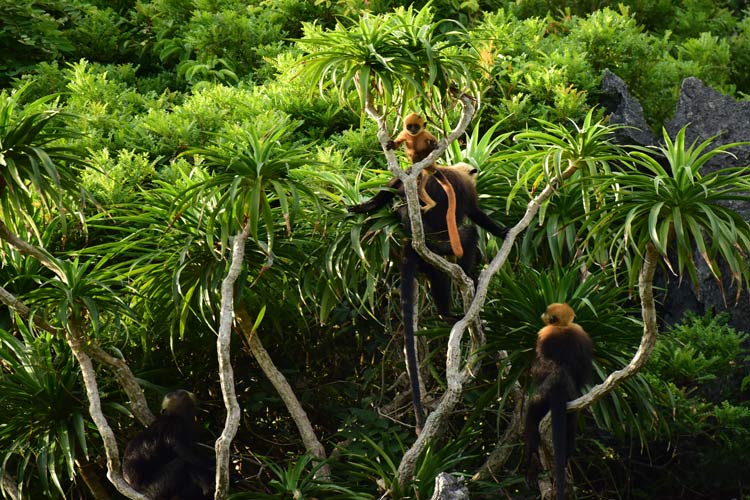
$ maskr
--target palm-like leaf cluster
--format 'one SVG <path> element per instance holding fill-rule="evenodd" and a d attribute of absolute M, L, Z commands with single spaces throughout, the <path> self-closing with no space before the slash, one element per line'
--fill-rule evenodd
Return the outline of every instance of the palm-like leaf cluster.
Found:
<path fill-rule="evenodd" d="M 322 89 L 329 80 L 337 90 L 341 102 L 348 102 L 349 93 L 356 88 L 360 105 L 363 109 L 374 98 L 388 106 L 398 97 L 402 103 L 415 96 L 428 100 L 433 89 L 440 96 L 456 89 L 474 88 L 472 75 L 476 59 L 467 56 L 468 47 L 455 34 L 462 27 L 457 22 L 448 20 L 434 21 L 430 6 L 418 10 L 400 7 L 388 14 L 374 16 L 365 14 L 349 26 L 339 23 L 329 32 L 310 25 L 306 26 L 307 34 L 299 42 L 308 52 L 301 62 L 301 69 L 310 81 L 317 82 Z"/>
<path fill-rule="evenodd" d="M 0 431 L 0 447 L 3 451 L 0 472 L 4 470 L 11 471 L 21 484 L 29 481 L 39 481 L 43 490 L 52 498 L 51 484 L 64 496 L 61 478 L 73 479 L 76 459 L 88 453 L 86 434 L 86 402 L 79 380 L 79 370 L 65 343 L 48 334 L 33 335 L 20 320 L 18 324 L 18 338 L 0 328 L 0 361 L 3 367 L 3 375 L 0 379 L 0 405 L 4 418 Z"/>
<path fill-rule="evenodd" d="M 67 203 L 66 192 L 75 191 L 76 179 L 72 170 L 66 167 L 80 162 L 73 149 L 65 145 L 64 140 L 74 136 L 71 130 L 57 127 L 55 118 L 61 113 L 55 106 L 55 96 L 47 96 L 25 105 L 21 105 L 25 86 L 13 93 L 0 93 L 0 195 L 2 212 L 6 214 L 34 213 L 34 203 L 39 203 L 47 209 L 51 204 L 58 208 L 65 207 Z M 32 219 L 26 219 L 26 223 L 33 223 Z"/>
<path fill-rule="evenodd" d="M 750 252 L 750 225 L 740 214 L 728 206 L 729 201 L 750 200 L 748 174 L 750 168 L 721 168 L 702 175 L 701 168 L 716 155 L 726 154 L 740 143 L 727 144 L 709 149 L 714 138 L 686 145 L 684 127 L 672 141 L 665 130 L 664 146 L 659 148 L 660 155 L 656 155 L 647 150 L 634 150 L 630 155 L 635 161 L 625 164 L 625 170 L 613 173 L 609 183 L 616 200 L 615 205 L 599 212 L 600 217 L 593 218 L 588 232 L 596 242 L 595 248 L 605 249 L 615 263 L 625 260 L 629 263 L 632 283 L 642 261 L 642 252 L 648 242 L 654 245 L 672 271 L 682 276 L 686 272 L 696 286 L 698 281 L 693 252 L 693 244 L 717 281 L 723 277 L 719 261 L 726 262 L 733 281 L 738 282 L 738 290 L 747 285 L 750 274 L 746 259 Z M 675 250 L 677 258 L 676 268 L 670 259 L 670 250 Z M 658 156 L 662 156 L 669 168 L 660 163 Z"/>
<path fill-rule="evenodd" d="M 215 142 L 207 147 L 188 150 L 185 154 L 199 156 L 212 170 L 212 175 L 186 189 L 180 196 L 175 206 L 175 212 L 178 216 L 192 205 L 201 205 L 207 200 L 213 200 L 212 205 L 206 207 L 206 217 L 208 244 L 213 247 L 213 227 L 220 227 L 222 249 L 226 247 L 229 239 L 246 220 L 250 225 L 250 237 L 267 253 L 270 265 L 273 258 L 273 246 L 275 239 L 275 222 L 271 203 L 279 206 L 290 231 L 289 221 L 299 204 L 299 191 L 310 191 L 304 182 L 290 175 L 291 170 L 306 165 L 313 165 L 317 162 L 312 159 L 309 150 L 293 145 L 290 135 L 299 124 L 282 122 L 268 130 L 257 130 L 250 126 L 237 126 L 218 136 Z M 260 225 L 264 228 L 266 242 L 260 242 Z"/>

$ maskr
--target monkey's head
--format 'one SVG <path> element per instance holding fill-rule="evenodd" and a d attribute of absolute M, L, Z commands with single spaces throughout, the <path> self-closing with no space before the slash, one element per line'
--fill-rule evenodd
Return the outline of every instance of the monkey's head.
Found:
<path fill-rule="evenodd" d="M 404 128 L 408 133 L 412 135 L 416 135 L 420 133 L 425 127 L 425 120 L 418 114 L 413 112 L 405 117 L 404 122 Z"/>
<path fill-rule="evenodd" d="M 569 305 L 565 303 L 555 303 L 548 305 L 546 310 L 542 315 L 542 319 L 546 325 L 565 326 L 571 324 L 575 317 L 575 313 Z"/>
<path fill-rule="evenodd" d="M 186 390 L 180 389 L 166 394 L 162 402 L 161 414 L 167 415 L 178 416 L 193 419 L 195 414 L 197 404 L 197 400 L 194 394 Z"/>
<path fill-rule="evenodd" d="M 449 166 L 454 170 L 461 173 L 461 175 L 471 182 L 472 186 L 476 186 L 476 183 L 478 171 L 475 167 L 468 163 L 464 162 L 460 162 Z"/>

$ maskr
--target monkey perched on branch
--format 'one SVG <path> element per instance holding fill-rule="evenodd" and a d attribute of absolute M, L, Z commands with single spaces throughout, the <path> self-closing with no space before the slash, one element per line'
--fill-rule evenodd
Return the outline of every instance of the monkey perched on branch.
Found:
<path fill-rule="evenodd" d="M 567 461 L 574 449 L 576 413 L 567 413 L 567 402 L 576 398 L 580 393 L 580 389 L 589 380 L 592 364 L 592 341 L 586 332 L 577 324 L 573 322 L 575 315 L 569 304 L 553 303 L 548 306 L 542 318 L 546 326 L 538 332 L 536 348 L 536 358 L 532 366 L 531 373 L 537 384 L 537 388 L 530 401 L 526 421 L 525 435 L 528 471 L 532 471 L 532 461 L 538 460 L 538 450 L 540 439 L 539 424 L 549 410 L 551 412 L 555 470 L 556 499 L 561 500 L 565 498 L 566 477 L 565 472 Z M 529 472 L 529 478 L 534 476 Z"/>
<path fill-rule="evenodd" d="M 422 169 L 417 180 L 419 199 L 425 204 L 420 208 L 424 214 L 435 207 L 436 203 L 428 191 L 427 186 L 429 179 L 434 178 L 440 185 L 447 196 L 448 206 L 446 213 L 450 241 L 454 255 L 459 258 L 464 254 L 458 233 L 456 215 L 456 195 L 453 187 L 434 163 Z M 412 164 L 422 161 L 437 147 L 437 139 L 433 134 L 426 130 L 424 118 L 416 113 L 412 112 L 404 118 L 404 128 L 395 139 L 387 144 L 387 149 L 397 149 L 403 144 L 407 156 Z"/>
<path fill-rule="evenodd" d="M 451 312 L 451 280 L 449 276 L 420 257 L 408 238 L 403 245 L 401 265 L 401 300 L 403 317 L 405 348 L 418 432 L 424 424 L 424 412 L 422 408 L 418 376 L 418 366 L 414 341 L 413 319 L 414 315 L 414 296 L 417 272 L 421 272 L 427 275 L 435 305 L 440 316 L 450 321 L 455 321 L 455 316 Z M 495 222 L 480 209 L 476 185 L 477 169 L 465 162 L 446 167 L 438 166 L 434 167 L 450 186 L 455 194 L 455 222 L 462 223 L 466 217 L 495 236 L 504 237 L 507 230 Z M 425 181 L 425 187 L 436 203 L 432 211 L 421 213 L 427 248 L 442 256 L 449 256 L 454 252 L 449 237 L 450 229 L 448 221 L 449 202 L 447 194 L 434 175 Z M 464 249 L 457 264 L 476 282 L 474 271 L 479 254 L 477 229 L 474 225 L 468 224 L 456 229 L 456 235 Z M 369 201 L 348 208 L 349 212 L 364 213 L 380 209 L 397 196 L 404 200 L 405 193 L 402 181 L 394 177 L 387 185 L 388 189 L 379 192 Z M 411 233 L 411 223 L 406 204 L 401 204 L 397 210 L 401 223 L 407 233 Z"/>
<path fill-rule="evenodd" d="M 154 500 L 209 500 L 213 498 L 214 488 L 213 460 L 207 460 L 198 454 L 195 445 L 195 424 L 196 400 L 192 393 L 185 390 L 178 390 L 168 393 L 163 400 L 161 413 L 151 425 L 133 438 L 126 447 L 123 458 L 123 477 L 130 486 Z"/>

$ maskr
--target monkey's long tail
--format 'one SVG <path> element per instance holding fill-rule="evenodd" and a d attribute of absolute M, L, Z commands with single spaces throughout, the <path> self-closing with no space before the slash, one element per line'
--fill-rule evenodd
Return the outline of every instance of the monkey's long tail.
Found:
<path fill-rule="evenodd" d="M 567 434 L 568 430 L 567 419 L 567 404 L 568 398 L 565 390 L 557 389 L 550 392 L 550 404 L 553 450 L 554 448 L 556 500 L 564 500 L 566 488 L 566 465 L 568 457 L 567 442 L 568 444 Z"/>
<path fill-rule="evenodd" d="M 403 249 L 404 254 L 401 265 L 401 300 L 403 320 L 404 346 L 408 373 L 412 391 L 412 397 L 415 415 L 417 435 L 421 432 L 425 422 L 424 410 L 421 403 L 421 394 L 419 380 L 419 370 L 414 329 L 414 308 L 416 285 L 416 278 L 418 257 L 410 242 L 406 242 Z"/>
<path fill-rule="evenodd" d="M 446 193 L 448 204 L 446 215 L 446 220 L 451 248 L 455 256 L 459 258 L 463 257 L 463 250 L 457 225 L 456 216 L 456 199 L 455 192 L 451 184 L 439 170 L 435 170 L 434 176 Z"/>

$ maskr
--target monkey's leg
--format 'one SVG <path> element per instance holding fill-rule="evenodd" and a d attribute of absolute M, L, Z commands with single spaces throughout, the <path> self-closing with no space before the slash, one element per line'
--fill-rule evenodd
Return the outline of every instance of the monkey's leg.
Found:
<path fill-rule="evenodd" d="M 408 374 L 410 379 L 413 403 L 415 413 L 417 434 L 424 427 L 424 412 L 421 402 L 421 396 L 414 327 L 414 317 L 416 282 L 416 276 L 420 258 L 408 240 L 404 244 L 401 268 L 401 299 L 405 348 Z"/>
<path fill-rule="evenodd" d="M 537 453 L 539 448 L 540 440 L 539 424 L 550 409 L 548 398 L 538 395 L 534 395 L 530 400 L 526 418 L 525 435 L 527 460 Z"/>
<path fill-rule="evenodd" d="M 435 303 L 436 308 L 441 318 L 452 324 L 456 322 L 459 318 L 452 312 L 452 284 L 449 276 L 431 265 L 425 263 L 423 270 L 427 277 L 430 284 L 431 294 Z"/>
<path fill-rule="evenodd" d="M 422 212 L 425 213 L 432 209 L 437 203 L 431 198 L 426 189 L 427 183 L 435 171 L 434 167 L 427 167 L 421 171 L 418 178 L 419 190 L 419 198 L 424 204 L 421 208 Z"/>
<path fill-rule="evenodd" d="M 462 226 L 459 232 L 464 252 L 463 256 L 458 260 L 458 264 L 467 275 L 473 279 L 476 288 L 477 280 L 475 269 L 477 264 L 479 252 L 478 244 L 479 236 L 476 228 L 471 225 Z"/>

